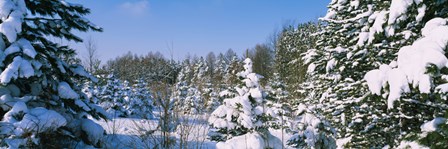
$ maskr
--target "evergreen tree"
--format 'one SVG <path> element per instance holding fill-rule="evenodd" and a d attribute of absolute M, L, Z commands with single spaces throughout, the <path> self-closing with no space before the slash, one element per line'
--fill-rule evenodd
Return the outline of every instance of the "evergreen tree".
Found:
<path fill-rule="evenodd" d="M 186 100 L 189 88 L 190 87 L 188 82 L 189 82 L 190 79 L 188 77 L 191 71 L 189 61 L 187 58 L 182 64 L 182 68 L 177 78 L 177 82 L 175 87 L 175 91 L 172 98 L 174 99 L 175 103 L 176 110 L 180 110 L 178 111 L 181 112 L 184 110 L 183 108 L 185 100 Z"/>
<path fill-rule="evenodd" d="M 225 61 L 225 58 L 223 54 L 221 52 L 218 56 L 217 61 L 215 63 L 215 69 L 213 70 L 215 75 L 214 74 L 214 78 L 212 78 L 214 83 L 213 85 L 215 85 L 214 88 L 219 90 L 218 93 L 223 89 L 224 89 L 224 76 L 226 72 L 226 70 L 228 66 Z"/>
<path fill-rule="evenodd" d="M 293 127 L 291 128 L 294 132 L 293 136 L 289 139 L 287 143 L 291 146 L 297 148 L 306 148 L 329 149 L 336 149 L 336 143 L 333 135 L 335 132 L 324 119 L 315 115 L 312 110 L 308 109 L 304 104 L 300 104 L 297 108 L 297 112 L 298 116 L 293 122 Z"/>
<path fill-rule="evenodd" d="M 397 71 L 390 71 L 396 75 L 393 80 L 401 83 L 380 82 L 380 84 L 387 83 L 390 90 L 382 91 L 376 88 L 369 93 L 370 83 L 365 82 L 364 78 L 370 78 L 366 75 L 371 70 L 377 68 L 388 70 L 392 70 L 401 64 L 395 55 L 402 53 L 404 47 L 417 44 L 416 40 L 423 36 L 420 31 L 427 22 L 435 17 L 446 18 L 446 11 L 447 1 L 355 1 L 335 0 L 330 3 L 327 15 L 322 19 L 326 25 L 318 35 L 317 47 L 306 52 L 304 58 L 309 64 L 308 70 L 309 74 L 308 80 L 302 85 L 307 96 L 303 102 L 309 107 L 315 107 L 312 112 L 322 114 L 336 129 L 338 139 L 349 140 L 345 147 L 360 148 L 372 147 L 377 148 L 386 146 L 397 147 L 407 134 L 411 134 L 420 130 L 419 126 L 424 122 L 434 119 L 447 110 L 436 106 L 422 106 L 421 103 L 437 99 L 438 94 L 428 94 L 413 87 L 407 89 L 401 73 Z M 391 90 L 397 90 L 396 84 L 401 84 L 397 88 L 402 92 L 396 93 Z M 422 102 L 416 102 L 406 99 L 415 99 Z M 383 99 L 387 97 L 394 100 Z"/>
<path fill-rule="evenodd" d="M 224 75 L 224 81 L 226 88 L 230 88 L 233 84 L 237 84 L 238 82 L 238 77 L 234 75 L 237 73 L 241 70 L 240 65 L 239 59 L 235 56 L 231 57 L 231 59 L 227 64 L 226 73 Z"/>
<path fill-rule="evenodd" d="M 102 88 L 99 97 L 100 97 L 100 101 L 99 102 L 101 107 L 108 113 L 110 117 L 114 117 L 125 116 L 124 110 L 125 112 L 124 103 L 125 103 L 124 98 L 124 87 L 119 79 L 115 78 L 113 74 L 107 76 L 107 82 Z"/>
<path fill-rule="evenodd" d="M 65 39 L 70 41 L 81 42 L 81 39 L 71 32 L 78 30 L 84 32 L 90 30 L 101 31 L 101 29 L 85 19 L 85 15 L 89 14 L 90 10 L 80 5 L 71 4 L 65 1 L 51 0 L 2 0 L 0 7 L 0 81 L 1 85 L 0 90 L 1 97 L 0 104 L 1 108 L 0 112 L 2 119 L 0 123 L 0 146 L 12 148 L 42 148 L 51 147 L 58 148 L 67 147 L 82 142 L 100 147 L 100 139 L 103 133 L 101 126 L 86 118 L 88 114 L 96 119 L 107 117 L 100 112 L 101 108 L 91 103 L 77 84 L 80 80 L 94 78 L 74 59 L 75 51 L 66 46 L 58 45 L 47 38 L 51 36 Z M 86 126 L 95 127 L 97 131 L 92 131 Z M 82 141 L 76 138 L 83 138 Z"/>
<path fill-rule="evenodd" d="M 153 118 L 153 113 L 152 115 L 153 109 L 153 100 L 146 82 L 142 79 L 139 79 L 135 81 L 135 83 L 132 88 L 132 99 L 129 104 L 130 104 L 131 115 L 140 118 L 149 119 Z"/>
<path fill-rule="evenodd" d="M 262 119 L 264 108 L 263 110 L 263 105 L 265 98 L 266 94 L 261 90 L 259 83 L 260 76 L 252 72 L 252 62 L 249 58 L 244 61 L 244 71 L 237 74 L 241 80 L 240 84 L 235 87 L 235 89 L 238 93 L 237 97 L 225 99 L 223 105 L 219 106 L 211 115 L 208 121 L 211 127 L 209 134 L 211 140 L 224 141 L 233 137 L 243 135 L 247 133 L 261 131 L 263 122 Z"/>
<path fill-rule="evenodd" d="M 304 63 L 302 54 L 309 49 L 312 49 L 316 47 L 316 43 L 317 37 L 313 35 L 318 32 L 321 26 L 319 24 L 311 22 L 307 22 L 309 23 L 299 24 L 296 29 L 292 26 L 285 27 L 279 36 L 275 53 L 275 67 L 280 76 L 280 79 L 284 81 L 288 91 L 291 98 L 296 98 L 303 97 L 299 91 L 300 84 L 305 81 L 306 69 L 308 65 Z M 299 102 L 296 100 L 292 100 L 290 101 Z"/>
<path fill-rule="evenodd" d="M 290 116 L 291 118 L 291 112 L 292 110 L 287 102 L 288 102 L 288 92 L 286 91 L 286 87 L 284 83 L 280 80 L 280 77 L 278 73 L 274 73 L 271 79 L 269 79 L 268 84 L 266 87 L 266 91 L 268 95 L 266 99 L 265 109 L 267 125 L 272 128 L 278 129 L 282 129 L 287 128 L 287 121 L 288 123 Z"/>

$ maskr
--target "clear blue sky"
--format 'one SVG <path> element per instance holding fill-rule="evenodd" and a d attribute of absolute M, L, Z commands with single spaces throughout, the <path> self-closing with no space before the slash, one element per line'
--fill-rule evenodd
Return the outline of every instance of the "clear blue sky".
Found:
<path fill-rule="evenodd" d="M 270 34 L 279 29 L 283 24 L 293 21 L 297 23 L 317 20 L 317 18 L 324 16 L 326 12 L 326 7 L 330 0 L 125 0 L 87 0 L 81 1 L 71 0 L 72 3 L 79 3 L 91 9 L 91 14 L 87 17 L 95 24 L 104 28 L 104 33 L 85 33 L 77 34 L 84 38 L 90 35 L 96 40 L 100 57 L 104 61 L 122 55 L 130 51 L 139 55 L 158 51 L 168 57 L 172 52 L 175 59 L 183 59 L 186 54 L 204 56 L 211 51 L 216 53 L 223 52 L 230 48 L 241 54 L 245 49 L 254 47 L 258 43 L 264 43 Z M 85 55 L 85 46 L 81 43 L 69 43 L 73 48 L 77 49 L 80 56 Z M 168 50 L 172 42 L 173 52 Z"/>

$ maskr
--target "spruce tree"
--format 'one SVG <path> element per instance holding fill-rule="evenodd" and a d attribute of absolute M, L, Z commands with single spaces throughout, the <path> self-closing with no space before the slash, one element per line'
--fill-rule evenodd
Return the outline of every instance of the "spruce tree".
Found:
<path fill-rule="evenodd" d="M 309 49 L 315 48 L 317 37 L 313 35 L 318 32 L 321 26 L 317 23 L 310 22 L 306 23 L 300 24 L 296 27 L 290 26 L 285 27 L 281 33 L 277 42 L 277 47 L 275 53 L 275 69 L 279 74 L 280 80 L 285 81 L 286 88 L 289 93 L 290 98 L 295 98 L 303 97 L 299 89 L 301 83 L 305 81 L 306 70 L 308 65 L 304 63 L 302 54 Z M 291 102 L 299 102 L 296 100 L 291 100 Z"/>
<path fill-rule="evenodd" d="M 90 13 L 89 9 L 79 5 L 57 0 L 2 0 L 0 7 L 0 68 L 1 98 L 0 103 L 2 120 L 0 124 L 0 146 L 12 148 L 31 147 L 53 147 L 58 148 L 70 146 L 80 142 L 100 146 L 98 137 L 102 136 L 101 127 L 94 132 L 88 130 L 87 126 L 99 126 L 87 118 L 87 114 L 97 119 L 107 117 L 100 113 L 101 109 L 90 102 L 77 84 L 80 80 L 94 78 L 81 67 L 74 58 L 75 51 L 66 46 L 60 45 L 51 41 L 48 37 L 55 37 L 77 42 L 82 42 L 80 38 L 73 34 L 74 31 L 101 31 L 101 28 L 92 24 L 84 16 Z M 80 139 L 84 135 L 84 139 Z"/>
<path fill-rule="evenodd" d="M 114 117 L 124 116 L 124 98 L 123 92 L 124 88 L 123 85 L 120 80 L 114 77 L 115 76 L 111 74 L 107 76 L 107 83 L 103 86 L 102 87 L 99 97 L 100 97 L 100 101 L 99 101 L 102 108 L 104 108 L 109 115 L 111 117 L 116 118 Z"/>
<path fill-rule="evenodd" d="M 149 119 L 153 118 L 153 100 L 150 92 L 146 82 L 142 79 L 138 79 L 132 87 L 132 99 L 129 104 L 130 104 L 131 115 L 136 117 L 145 119 Z"/>
<path fill-rule="evenodd" d="M 414 87 L 408 88 L 403 84 L 402 88 L 397 88 L 403 92 L 395 94 L 388 90 L 375 89 L 370 92 L 370 85 L 364 79 L 370 70 L 375 69 L 386 70 L 400 67 L 396 55 L 401 53 L 403 48 L 409 45 L 414 45 L 422 35 L 420 31 L 428 21 L 436 17 L 446 18 L 446 11 L 447 1 L 355 1 L 335 0 L 330 3 L 327 15 L 323 19 L 325 27 L 318 35 L 317 47 L 306 52 L 305 61 L 309 63 L 308 72 L 308 80 L 302 86 L 308 96 L 304 100 L 308 107 L 316 110 L 312 112 L 322 114 L 336 129 L 338 139 L 348 140 L 344 147 L 362 148 L 371 147 L 376 148 L 388 146 L 397 147 L 408 135 L 419 131 L 422 123 L 432 119 L 446 109 L 435 106 L 422 106 L 421 103 L 437 99 L 438 94 L 429 94 L 423 93 Z M 390 81 L 386 88 L 397 89 Z M 405 82 L 399 77 L 392 80 Z M 385 98 L 393 98 L 392 103 Z M 395 72 L 398 76 L 402 74 Z"/>
<path fill-rule="evenodd" d="M 287 122 L 288 122 L 291 115 L 292 109 L 291 109 L 289 104 L 288 103 L 288 94 L 289 94 L 286 90 L 286 85 L 280 80 L 280 76 L 278 73 L 274 73 L 270 80 L 269 78 L 268 84 L 265 89 L 268 95 L 266 98 L 265 109 L 266 107 L 266 117 L 267 125 L 272 128 L 277 129 L 282 129 L 288 128 L 287 126 Z"/>
<path fill-rule="evenodd" d="M 188 94 L 189 86 L 189 75 L 191 71 L 189 62 L 188 60 L 184 60 L 184 61 L 182 64 L 182 68 L 178 75 L 177 80 L 177 82 L 175 86 L 175 90 L 172 98 L 174 99 L 175 103 L 176 110 L 180 110 L 177 112 L 185 112 L 183 107 Z"/>
<path fill-rule="evenodd" d="M 211 115 L 208 121 L 212 128 L 209 132 L 209 136 L 211 140 L 220 141 L 224 141 L 233 137 L 242 135 L 253 132 L 257 132 L 263 130 L 262 123 L 263 125 L 263 115 L 264 109 L 263 105 L 265 101 L 266 93 L 263 92 L 258 82 L 261 77 L 258 75 L 252 72 L 252 62 L 249 58 L 244 61 L 244 70 L 236 75 L 240 78 L 240 83 L 235 88 L 237 95 L 233 98 L 228 98 L 224 100 L 223 105 L 219 106 Z"/>

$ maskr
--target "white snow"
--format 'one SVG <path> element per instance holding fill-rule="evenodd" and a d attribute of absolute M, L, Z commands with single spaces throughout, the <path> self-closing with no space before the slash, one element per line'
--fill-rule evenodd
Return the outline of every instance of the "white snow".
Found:
<path fill-rule="evenodd" d="M 358 39 L 357 46 L 364 46 L 364 44 L 369 38 L 369 32 L 363 32 L 359 33 Z"/>
<path fill-rule="evenodd" d="M 18 44 L 16 43 L 11 44 L 8 48 L 6 48 L 4 52 L 5 56 L 8 56 L 9 55 L 20 51 L 20 48 Z"/>
<path fill-rule="evenodd" d="M 18 71 L 20 66 L 22 62 L 22 58 L 19 56 L 14 58 L 12 63 L 9 64 L 6 68 L 0 75 L 0 82 L 3 84 L 8 84 L 11 80 L 12 79 L 17 79 L 18 75 Z"/>
<path fill-rule="evenodd" d="M 262 93 L 260 89 L 258 88 L 251 88 L 249 92 L 252 97 L 256 99 L 261 99 L 262 97 Z"/>
<path fill-rule="evenodd" d="M 19 121 L 15 118 L 15 114 L 16 115 L 24 114 L 28 112 L 28 109 L 25 103 L 20 101 L 19 101 L 15 103 L 11 110 L 10 110 L 6 113 L 5 113 L 3 121 L 6 122 L 8 122 L 13 123 Z M 4 97 L 3 95 L 2 98 Z"/>
<path fill-rule="evenodd" d="M 334 58 L 330 60 L 329 60 L 326 65 L 326 72 L 328 73 L 333 69 L 336 64 L 336 60 Z"/>
<path fill-rule="evenodd" d="M 34 69 L 31 64 L 28 60 L 24 59 L 20 56 L 16 56 L 13 60 L 13 62 L 9 64 L 5 70 L 0 74 L 0 82 L 4 84 L 8 84 L 12 79 L 16 79 L 19 77 L 24 78 L 28 78 L 35 75 L 34 73 Z"/>
<path fill-rule="evenodd" d="M 36 132 L 40 132 L 51 131 L 55 130 L 60 127 L 66 125 L 67 122 L 65 118 L 61 115 L 55 111 L 46 109 L 42 107 L 38 107 L 30 110 L 29 109 L 29 113 L 25 114 L 22 120 L 14 124 L 14 126 L 15 126 L 22 129 L 23 130 L 32 130 Z"/>
<path fill-rule="evenodd" d="M 317 56 L 316 49 L 310 49 L 308 50 L 307 50 L 302 59 L 302 61 L 303 59 L 305 64 L 309 64 L 314 56 Z"/>
<path fill-rule="evenodd" d="M 429 36 L 432 30 L 433 30 L 438 27 L 446 25 L 448 20 L 447 19 L 439 18 L 434 18 L 430 20 L 431 21 L 426 22 L 425 26 L 421 31 L 423 36 Z"/>
<path fill-rule="evenodd" d="M 81 123 L 81 127 L 82 131 L 86 134 L 89 141 L 95 144 L 103 138 L 103 133 L 105 132 L 102 126 L 89 119 L 82 119 Z"/>
<path fill-rule="evenodd" d="M 309 64 L 307 69 L 307 73 L 311 73 L 314 72 L 314 71 L 316 67 L 317 66 L 313 63 Z"/>
<path fill-rule="evenodd" d="M 299 135 L 301 135 L 305 136 L 305 144 L 306 142 L 308 146 L 313 147 L 314 147 L 317 142 L 318 126 L 321 122 L 320 119 L 319 119 L 313 115 L 308 113 L 305 113 L 301 118 L 299 122 L 299 127 L 306 127 L 304 128 L 300 128 L 305 130 L 299 133 Z"/>
<path fill-rule="evenodd" d="M 445 118 L 439 117 L 436 118 L 432 120 L 427 122 L 420 126 L 421 131 L 424 132 L 432 132 L 437 130 L 437 126 L 446 122 L 447 122 Z"/>
<path fill-rule="evenodd" d="M 101 121 L 92 120 L 101 125 L 105 129 L 107 134 L 101 141 L 105 144 L 104 148 L 120 148 L 124 149 L 143 148 L 153 148 L 157 146 L 160 147 L 160 138 L 162 134 L 157 127 L 159 123 L 157 119 L 150 119 L 152 120 L 144 119 L 116 118 L 108 121 L 100 120 Z M 209 128 L 205 121 L 207 116 L 205 115 L 192 115 L 188 116 L 189 120 L 185 122 L 187 123 L 182 122 L 183 127 L 188 129 L 183 129 L 184 133 L 188 136 L 185 141 L 187 141 L 188 145 L 189 146 L 185 148 L 202 148 L 209 149 L 216 148 L 216 142 L 213 142 L 206 139 Z M 180 148 L 178 145 L 181 136 L 179 134 L 181 130 L 177 130 L 177 132 L 169 133 L 170 137 L 175 140 L 173 148 Z M 100 133 L 98 130 L 98 134 Z"/>
<path fill-rule="evenodd" d="M 418 87 L 419 91 L 423 93 L 430 93 L 432 87 L 433 87 L 431 75 L 425 74 L 426 70 L 426 67 L 430 64 L 437 66 L 438 70 L 448 66 L 448 60 L 443 49 L 448 45 L 448 36 L 444 36 L 448 33 L 448 26 L 446 26 L 446 20 L 439 18 L 434 18 L 428 22 L 422 30 L 423 37 L 414 42 L 411 46 L 405 46 L 400 49 L 398 53 L 397 68 L 390 68 L 391 70 L 386 72 L 381 70 L 373 70 L 367 73 L 364 78 L 367 82 L 370 90 L 375 94 L 379 94 L 381 89 L 380 86 L 384 87 L 384 79 L 381 74 L 387 74 L 387 83 L 389 83 L 389 87 L 388 108 L 393 108 L 393 102 L 401 97 L 402 93 L 410 91 L 409 84 L 412 84 L 412 87 L 416 88 Z M 443 86 L 438 86 L 438 90 L 444 90 Z"/>
<path fill-rule="evenodd" d="M 81 76 L 89 78 L 94 82 L 97 82 L 98 80 L 98 79 L 94 77 L 87 72 L 85 70 L 82 66 L 79 65 L 73 68 L 70 68 L 73 73 L 78 75 Z"/>
<path fill-rule="evenodd" d="M 225 142 L 220 142 L 216 144 L 216 148 L 219 149 L 237 149 L 241 148 L 252 149 L 265 149 L 264 140 L 260 134 L 256 133 L 248 133 L 248 134 L 237 136 Z"/>
<path fill-rule="evenodd" d="M 327 12 L 327 14 L 322 18 L 320 19 L 326 20 L 330 20 L 334 18 L 336 16 L 337 12 L 333 10 L 329 9 Z"/>
<path fill-rule="evenodd" d="M 448 83 L 444 83 L 446 84 L 442 84 L 436 87 L 436 91 L 440 93 L 447 93 L 448 91 Z"/>
<path fill-rule="evenodd" d="M 348 138 L 341 138 L 336 140 L 337 149 L 343 149 L 345 144 L 346 144 L 351 141 L 352 138 L 350 137 L 346 137 Z"/>
<path fill-rule="evenodd" d="M 389 9 L 390 11 L 389 15 L 388 24 L 391 25 L 407 18 L 407 16 L 405 16 L 405 12 L 406 13 L 409 6 L 413 4 L 414 0 L 392 0 L 392 1 L 391 5 Z"/>
<path fill-rule="evenodd" d="M 386 16 L 388 12 L 389 11 L 379 11 L 381 12 L 376 12 L 370 17 L 374 17 L 375 19 L 375 21 L 371 28 L 370 26 L 369 33 L 368 42 L 370 45 L 374 39 L 374 35 L 377 34 L 384 32 L 383 25 L 386 21 Z M 361 41 L 361 38 L 360 39 Z"/>
<path fill-rule="evenodd" d="M 383 65 L 379 67 L 381 68 L 367 72 L 364 78 L 367 82 L 369 88 L 372 93 L 377 95 L 381 95 L 381 90 L 387 80 L 387 75 L 390 69 L 389 66 L 385 65 Z"/>
<path fill-rule="evenodd" d="M 6 37 L 10 43 L 12 43 L 17 40 L 17 36 L 22 30 L 22 20 L 26 13 L 26 8 L 24 0 L 12 1 L 8 0 L 6 1 L 2 1 L 0 4 L 0 20 L 1 18 L 2 22 L 0 25 L 0 33 L 1 33 L 6 36 Z"/>
<path fill-rule="evenodd" d="M 422 146 L 420 144 L 416 142 L 403 141 L 399 143 L 401 144 L 395 148 L 399 149 L 429 149 L 428 147 Z"/>
<path fill-rule="evenodd" d="M 350 6 L 355 8 L 356 10 L 359 6 L 359 2 L 360 4 L 359 0 L 351 0 L 350 2 Z"/>
<path fill-rule="evenodd" d="M 91 109 L 82 101 L 78 99 L 75 99 L 75 104 L 81 108 L 86 111 L 90 111 Z"/>
<path fill-rule="evenodd" d="M 340 53 L 348 51 L 348 49 L 340 47 L 337 47 L 333 49 L 327 49 L 328 52 L 333 52 Z"/>
<path fill-rule="evenodd" d="M 34 57 L 38 54 L 37 53 L 34 48 L 29 41 L 23 38 L 19 39 L 17 42 L 20 46 L 23 51 L 23 53 L 32 58 L 36 58 Z"/>
<path fill-rule="evenodd" d="M 408 92 L 410 91 L 408 83 L 408 80 L 406 79 L 406 75 L 401 71 L 397 69 L 393 69 L 389 71 L 387 80 L 388 80 L 390 91 L 390 93 L 388 99 L 388 107 L 389 109 L 393 108 L 393 103 L 400 98 L 402 93 L 404 92 Z"/>
<path fill-rule="evenodd" d="M 425 15 L 426 8 L 427 8 L 425 4 L 424 4 L 416 10 L 418 10 L 418 15 L 416 17 L 416 21 L 419 22 L 422 20 Z"/>
<path fill-rule="evenodd" d="M 24 78 L 28 78 L 35 75 L 34 72 L 34 70 L 31 64 L 28 60 L 22 59 L 21 62 L 19 70 L 19 77 Z"/>
<path fill-rule="evenodd" d="M 67 82 L 60 82 L 58 86 L 58 93 L 59 97 L 66 99 L 77 99 L 79 98 L 79 94 L 74 91 Z"/>

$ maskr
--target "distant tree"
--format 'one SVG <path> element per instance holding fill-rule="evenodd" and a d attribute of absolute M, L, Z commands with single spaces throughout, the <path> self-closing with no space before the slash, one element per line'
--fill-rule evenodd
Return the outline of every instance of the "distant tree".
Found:
<path fill-rule="evenodd" d="M 94 39 L 92 36 L 88 37 L 86 41 L 84 41 L 85 46 L 87 53 L 87 54 L 84 58 L 83 64 L 89 72 L 95 74 L 98 69 L 100 69 L 101 60 L 99 59 L 97 43 Z"/>
<path fill-rule="evenodd" d="M 216 55 L 213 52 L 209 52 L 211 53 L 208 53 L 205 59 L 205 63 L 207 67 L 206 74 L 206 76 L 210 79 L 210 83 L 215 84 L 216 63 L 217 59 Z"/>
<path fill-rule="evenodd" d="M 248 50 L 252 52 L 247 56 L 252 59 L 254 63 L 253 67 L 253 71 L 265 77 L 266 78 L 261 81 L 262 85 L 266 85 L 267 81 L 268 80 L 269 80 L 272 75 L 272 71 L 268 70 L 273 70 L 274 58 L 274 52 L 268 45 L 264 44 L 258 44 L 253 48 L 255 49 Z"/>
<path fill-rule="evenodd" d="M 230 49 L 228 49 L 224 54 L 224 59 L 227 64 L 230 64 L 232 60 L 236 57 L 237 57 L 236 51 L 235 53 L 234 50 Z"/>
<path fill-rule="evenodd" d="M 167 82 L 171 84 L 174 84 L 178 73 L 180 69 L 177 63 L 173 60 L 166 59 L 162 54 L 158 52 L 154 53 L 151 52 L 146 55 L 142 56 L 134 55 L 130 52 L 126 54 L 118 57 L 113 60 L 109 60 L 106 65 L 106 71 L 111 71 L 115 75 L 121 80 L 129 80 L 133 84 L 135 80 L 144 79 L 145 82 L 151 83 L 161 81 Z"/>

